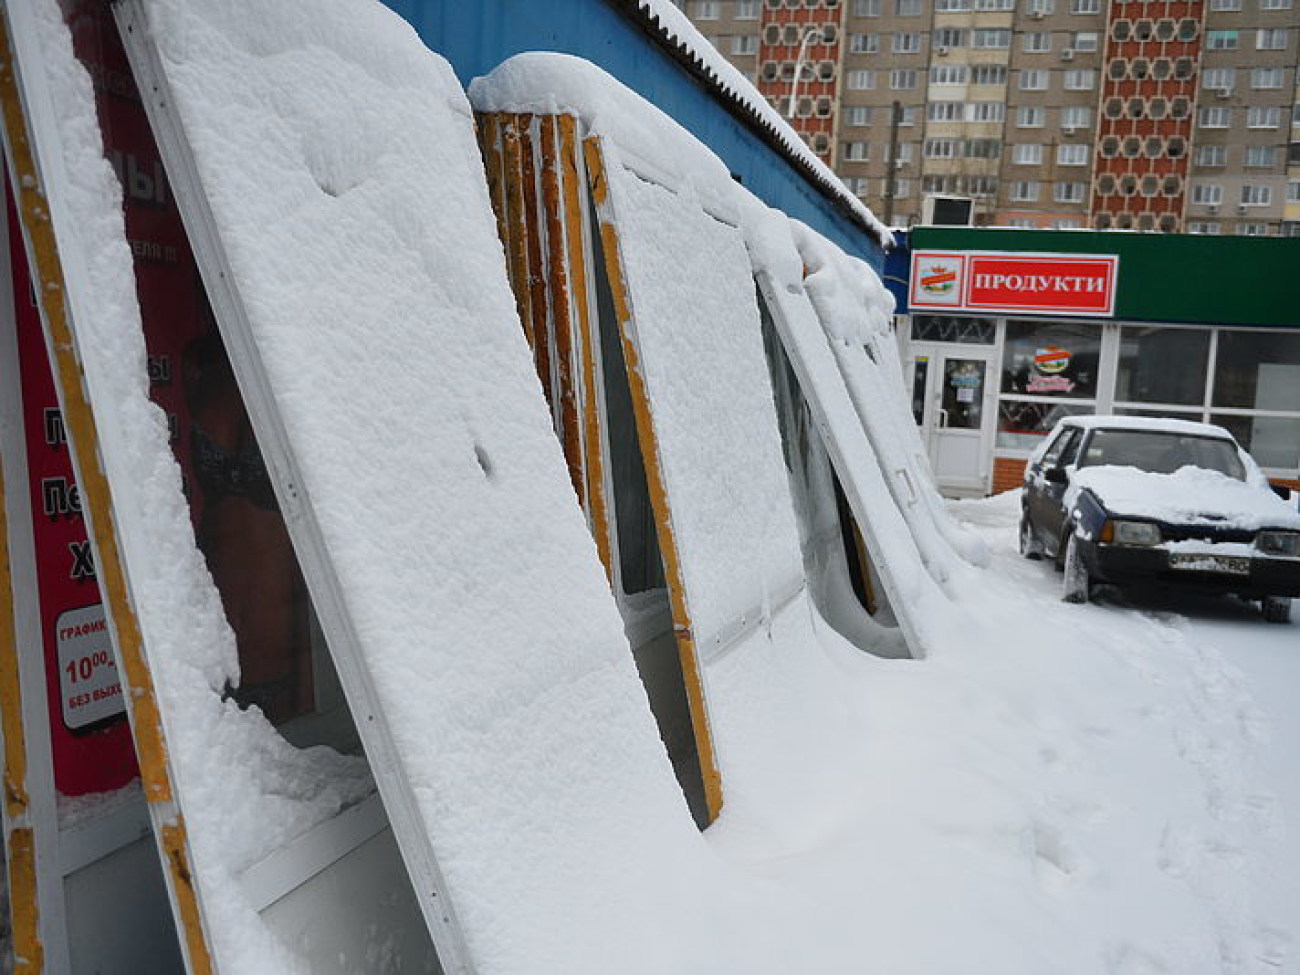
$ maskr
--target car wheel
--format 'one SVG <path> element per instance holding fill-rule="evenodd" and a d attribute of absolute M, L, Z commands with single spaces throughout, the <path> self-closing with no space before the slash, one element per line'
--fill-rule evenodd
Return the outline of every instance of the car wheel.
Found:
<path fill-rule="evenodd" d="M 1019 552 L 1025 559 L 1038 560 L 1043 557 L 1044 551 L 1041 541 L 1036 537 L 1029 519 L 1027 512 L 1022 512 L 1019 529 Z"/>
<path fill-rule="evenodd" d="M 1067 603 L 1083 603 L 1089 601 L 1092 585 L 1089 573 L 1080 551 L 1077 537 L 1071 532 L 1066 546 L 1063 569 L 1062 598 Z"/>
<path fill-rule="evenodd" d="M 1261 606 L 1263 618 L 1267 621 L 1273 623 L 1288 623 L 1291 619 L 1291 598 L 1270 596 L 1263 598 Z"/>

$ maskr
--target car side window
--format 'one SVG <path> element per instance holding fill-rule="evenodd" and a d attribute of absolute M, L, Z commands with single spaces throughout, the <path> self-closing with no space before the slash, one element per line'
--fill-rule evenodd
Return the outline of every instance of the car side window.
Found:
<path fill-rule="evenodd" d="M 1048 468 L 1071 462 L 1076 451 L 1080 434 L 1078 429 L 1067 428 L 1061 431 L 1045 453 L 1042 462 L 1043 468 Z M 1070 459 L 1065 459 L 1068 454 Z"/>
<path fill-rule="evenodd" d="M 1075 429 L 1071 434 L 1064 444 L 1058 461 L 1056 462 L 1061 466 L 1066 466 L 1075 462 L 1077 458 L 1079 449 L 1082 439 L 1082 431 Z"/>

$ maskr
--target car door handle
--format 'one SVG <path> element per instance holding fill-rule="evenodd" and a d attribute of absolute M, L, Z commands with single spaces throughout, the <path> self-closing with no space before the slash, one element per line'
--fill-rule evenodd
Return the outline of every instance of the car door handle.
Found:
<path fill-rule="evenodd" d="M 938 410 L 939 420 L 939 427 L 942 429 L 948 427 L 949 413 L 946 409 L 941 408 Z"/>

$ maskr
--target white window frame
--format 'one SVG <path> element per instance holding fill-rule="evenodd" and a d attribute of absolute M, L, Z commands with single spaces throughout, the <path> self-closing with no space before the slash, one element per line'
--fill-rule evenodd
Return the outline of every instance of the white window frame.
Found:
<path fill-rule="evenodd" d="M 1022 91 L 1047 91 L 1049 74 L 1046 69 L 1021 69 L 1018 80 L 1018 89 Z"/>

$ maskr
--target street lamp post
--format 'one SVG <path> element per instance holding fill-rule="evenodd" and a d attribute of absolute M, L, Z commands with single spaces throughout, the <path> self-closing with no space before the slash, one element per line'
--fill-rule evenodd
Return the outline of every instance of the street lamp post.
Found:
<path fill-rule="evenodd" d="M 795 64 L 794 77 L 787 116 L 792 122 L 796 116 L 798 92 L 806 59 L 807 49 L 809 45 L 815 38 L 817 43 L 824 43 L 824 38 L 820 28 L 813 27 L 806 31 L 801 41 Z"/>

